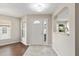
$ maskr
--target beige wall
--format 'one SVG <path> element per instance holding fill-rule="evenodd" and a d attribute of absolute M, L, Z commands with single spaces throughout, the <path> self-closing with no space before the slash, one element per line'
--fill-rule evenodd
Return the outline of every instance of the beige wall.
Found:
<path fill-rule="evenodd" d="M 58 8 L 60 9 L 56 10 L 56 13 L 55 11 L 52 17 L 52 23 L 53 21 L 52 26 L 53 26 L 52 29 L 52 36 L 53 34 L 52 38 L 52 42 L 53 42 L 52 46 L 54 50 L 55 50 L 58 55 L 65 56 L 74 56 L 75 54 L 75 4 L 63 4 Z M 70 26 L 69 24 L 70 28 L 70 35 L 68 36 L 67 34 L 63 33 L 59 33 L 54 30 L 55 26 L 54 28 L 55 24 L 55 19 L 56 15 L 60 15 L 60 12 L 62 12 L 62 10 L 65 6 L 66 7 L 69 9 L 69 17 L 66 19 L 69 19 Z M 65 15 L 62 15 L 63 18 Z"/>
<path fill-rule="evenodd" d="M 5 16 L 0 15 L 0 24 L 7 24 L 11 25 L 11 39 L 6 39 L 8 40 L 4 39 L 6 40 L 0 40 L 0 46 L 3 45 L 10 44 L 11 43 L 15 43 L 20 41 L 20 34 L 18 33 L 20 33 L 19 29 L 20 31 L 19 26 L 19 19 L 13 17 Z"/>
<path fill-rule="evenodd" d="M 75 16 L 75 34 L 76 32 L 75 37 L 76 35 L 75 40 L 75 45 L 76 51 L 75 49 L 76 53 L 76 56 L 79 56 L 79 3 L 77 4 L 75 4 L 75 13 L 76 11 Z"/>

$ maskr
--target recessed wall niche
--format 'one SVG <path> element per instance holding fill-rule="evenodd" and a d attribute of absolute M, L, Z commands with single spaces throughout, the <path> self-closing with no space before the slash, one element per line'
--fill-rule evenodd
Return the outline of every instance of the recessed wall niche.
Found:
<path fill-rule="evenodd" d="M 64 33 L 69 34 L 69 29 L 70 31 L 69 26 L 69 9 L 66 7 L 65 7 L 57 13 L 54 18 L 54 23 L 55 21 L 54 27 L 54 31 L 58 33 Z"/>

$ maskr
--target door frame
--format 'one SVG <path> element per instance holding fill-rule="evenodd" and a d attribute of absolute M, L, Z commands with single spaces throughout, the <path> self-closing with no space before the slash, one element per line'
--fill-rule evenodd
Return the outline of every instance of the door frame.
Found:
<path fill-rule="evenodd" d="M 28 43 L 28 45 L 50 45 L 48 44 L 48 19 L 43 19 L 43 21 L 42 21 L 42 34 L 43 34 L 43 22 L 44 22 L 44 20 L 47 20 L 47 36 L 46 37 L 47 39 L 46 39 L 47 40 L 46 43 L 43 42 L 42 44 L 30 44 L 30 42 Z M 42 40 L 44 40 L 44 36 L 42 36 Z M 33 20 L 33 19 L 32 19 Z M 29 21 L 29 20 L 28 21 Z M 30 41 L 30 40 L 29 40 Z"/>

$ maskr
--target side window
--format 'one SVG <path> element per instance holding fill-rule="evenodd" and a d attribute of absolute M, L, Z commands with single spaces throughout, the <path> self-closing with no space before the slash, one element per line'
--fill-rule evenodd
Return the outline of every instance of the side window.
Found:
<path fill-rule="evenodd" d="M 11 29 L 10 25 L 0 25 L 0 40 L 6 39 L 10 39 L 11 37 Z"/>
<path fill-rule="evenodd" d="M 7 27 L 2 27 L 2 34 L 7 34 Z"/>

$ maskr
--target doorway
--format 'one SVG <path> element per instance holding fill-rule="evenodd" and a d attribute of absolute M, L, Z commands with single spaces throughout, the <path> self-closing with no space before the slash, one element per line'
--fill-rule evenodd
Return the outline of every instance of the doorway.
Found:
<path fill-rule="evenodd" d="M 28 33 L 29 39 L 28 37 L 29 41 L 29 45 L 48 45 L 48 19 L 45 19 L 35 18 L 33 19 L 29 19 L 28 22 Z"/>

